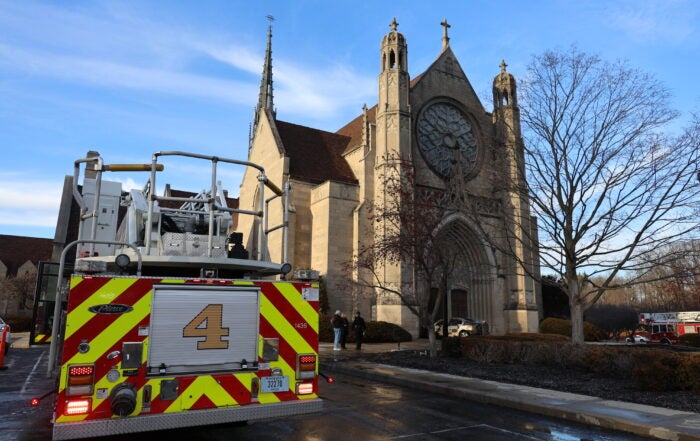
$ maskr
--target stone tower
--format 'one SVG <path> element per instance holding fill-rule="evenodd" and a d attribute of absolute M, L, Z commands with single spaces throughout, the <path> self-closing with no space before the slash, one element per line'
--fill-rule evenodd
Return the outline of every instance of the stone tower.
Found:
<path fill-rule="evenodd" d="M 506 271 L 507 281 L 507 299 L 504 306 L 507 321 L 511 330 L 516 330 L 524 324 L 537 319 L 537 286 L 530 275 L 537 272 L 537 252 L 532 244 L 536 236 L 536 226 L 530 214 L 529 200 L 524 166 L 525 162 L 515 77 L 506 71 L 507 64 L 502 60 L 499 74 L 495 76 L 493 83 L 493 120 L 497 139 L 504 149 L 504 161 L 503 204 L 506 221 L 505 241 L 515 258 L 508 260 Z"/>
<path fill-rule="evenodd" d="M 395 17 L 390 24 L 391 30 L 382 38 L 380 58 L 381 65 L 378 81 L 378 97 L 376 119 L 376 143 L 374 181 L 375 204 L 382 206 L 397 202 L 402 196 L 398 194 L 388 194 L 385 188 L 386 174 L 410 172 L 405 169 L 412 166 L 410 136 L 411 130 L 411 121 L 409 97 L 408 51 L 405 36 L 396 30 L 398 25 Z M 402 324 L 410 315 L 401 312 L 403 307 L 395 296 L 379 292 L 377 300 L 377 319 Z M 400 289 L 410 282 L 410 271 L 405 264 L 387 264 L 383 269 L 383 285 L 397 289 Z M 394 227 L 388 225 L 375 225 L 378 231 L 385 231 Z"/>

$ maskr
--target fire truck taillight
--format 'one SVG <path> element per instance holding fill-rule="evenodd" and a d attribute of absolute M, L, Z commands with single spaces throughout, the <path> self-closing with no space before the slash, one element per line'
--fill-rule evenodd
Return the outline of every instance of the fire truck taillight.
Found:
<path fill-rule="evenodd" d="M 312 382 L 300 382 L 302 383 L 297 383 L 296 388 L 296 394 L 299 395 L 305 395 L 312 394 L 314 390 L 314 386 Z"/>
<path fill-rule="evenodd" d="M 85 395 L 92 395 L 94 384 L 94 365 L 82 365 L 80 366 L 70 366 L 68 370 L 68 375 L 66 393 L 67 396 Z"/>
<path fill-rule="evenodd" d="M 296 379 L 307 379 L 315 377 L 316 365 L 316 354 L 297 354 Z"/>
<path fill-rule="evenodd" d="M 65 408 L 64 415 L 79 415 L 86 414 L 90 413 L 91 409 L 91 399 L 82 399 L 80 400 L 70 400 L 65 403 Z"/>

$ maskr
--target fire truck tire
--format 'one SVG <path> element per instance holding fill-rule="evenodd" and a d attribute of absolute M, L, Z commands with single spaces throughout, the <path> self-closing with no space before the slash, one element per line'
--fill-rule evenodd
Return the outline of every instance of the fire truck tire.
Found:
<path fill-rule="evenodd" d="M 661 342 L 661 344 L 666 345 L 671 345 L 671 341 L 667 339 L 663 339 Z"/>

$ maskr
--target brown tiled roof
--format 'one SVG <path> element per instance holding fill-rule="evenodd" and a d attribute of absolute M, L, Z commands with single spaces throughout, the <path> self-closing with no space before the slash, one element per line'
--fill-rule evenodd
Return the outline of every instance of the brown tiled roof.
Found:
<path fill-rule="evenodd" d="M 18 268 L 29 260 L 37 267 L 39 261 L 50 261 L 53 246 L 53 239 L 20 236 L 4 235 L 0 235 L 0 260 L 8 269 L 7 276 L 16 276 Z"/>
<path fill-rule="evenodd" d="M 274 121 L 287 154 L 290 158 L 290 173 L 293 178 L 314 183 L 319 183 L 329 180 L 352 183 L 358 182 L 352 171 L 342 155 L 352 150 L 362 143 L 363 127 L 363 115 L 361 114 L 335 133 L 327 132 L 278 120 Z M 369 123 L 376 123 L 377 104 L 367 110 L 367 119 Z M 414 87 L 423 76 L 422 74 L 411 80 L 410 88 Z"/>
<path fill-rule="evenodd" d="M 363 115 L 361 114 L 345 126 L 335 133 L 349 137 L 350 141 L 344 152 L 345 153 L 353 149 L 362 143 L 363 126 Z M 376 116 L 377 104 L 367 111 L 367 119 L 369 123 L 376 123 Z"/>
<path fill-rule="evenodd" d="M 276 126 L 287 155 L 290 159 L 290 174 L 291 178 L 313 183 L 321 183 L 329 180 L 354 184 L 358 182 L 352 171 L 342 155 L 351 140 L 349 136 L 333 133 L 276 120 Z"/>
<path fill-rule="evenodd" d="M 362 141 L 362 134 L 363 126 L 362 128 L 363 115 L 361 114 L 336 132 L 338 134 L 350 137 L 351 140 L 343 153 L 346 153 L 360 145 Z M 376 123 L 377 106 L 376 104 L 367 111 L 367 121 L 370 123 Z M 411 90 L 423 76 L 423 73 L 411 80 L 410 85 Z"/>

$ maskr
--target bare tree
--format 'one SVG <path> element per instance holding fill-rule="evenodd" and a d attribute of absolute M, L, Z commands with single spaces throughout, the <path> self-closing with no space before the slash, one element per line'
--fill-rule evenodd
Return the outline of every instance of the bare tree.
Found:
<path fill-rule="evenodd" d="M 645 270 L 636 278 L 642 283 L 635 288 L 641 304 L 645 311 L 660 311 L 658 312 L 685 310 L 695 310 L 700 309 L 700 242 L 695 240 L 679 241 L 668 246 L 652 250 L 640 258 L 644 264 L 651 262 L 656 263 L 653 267 Z"/>
<path fill-rule="evenodd" d="M 538 217 L 542 273 L 554 273 L 568 297 L 571 311 L 573 342 L 583 342 L 583 313 L 609 290 L 620 287 L 619 282 L 636 283 L 635 278 L 621 278 L 628 270 L 639 276 L 654 267 L 656 262 L 638 258 L 649 251 L 682 238 L 687 238 L 697 230 L 700 189 L 696 177 L 700 127 L 697 116 L 683 135 L 673 138 L 657 132 L 678 115 L 668 105 L 669 92 L 658 80 L 621 62 L 609 63 L 573 48 L 566 52 L 549 51 L 534 58 L 528 68 L 528 77 L 521 87 L 521 113 L 526 135 L 526 170 L 532 207 Z"/>
<path fill-rule="evenodd" d="M 16 309 L 20 311 L 29 310 L 33 308 L 34 302 L 36 283 L 37 270 L 30 270 L 18 275 L 4 279 L 3 284 L 3 289 L 7 296 L 5 314 L 12 310 Z M 15 308 L 9 308 L 14 302 Z"/>
<path fill-rule="evenodd" d="M 445 305 L 449 281 L 462 256 L 450 244 L 451 238 L 437 233 L 444 218 L 462 204 L 455 200 L 454 194 L 417 185 L 415 174 L 409 162 L 396 158 L 390 158 L 385 162 L 389 165 L 380 178 L 387 194 L 392 196 L 372 207 L 371 221 L 382 228 L 376 228 L 372 244 L 360 249 L 354 260 L 355 271 L 358 275 L 358 284 L 363 287 L 394 295 L 418 318 L 420 326 L 427 328 L 431 358 L 436 356 L 436 337 L 433 325 Z M 402 286 L 394 286 L 385 282 L 383 272 L 390 265 L 404 266 L 413 271 L 416 278 L 413 283 Z"/>

